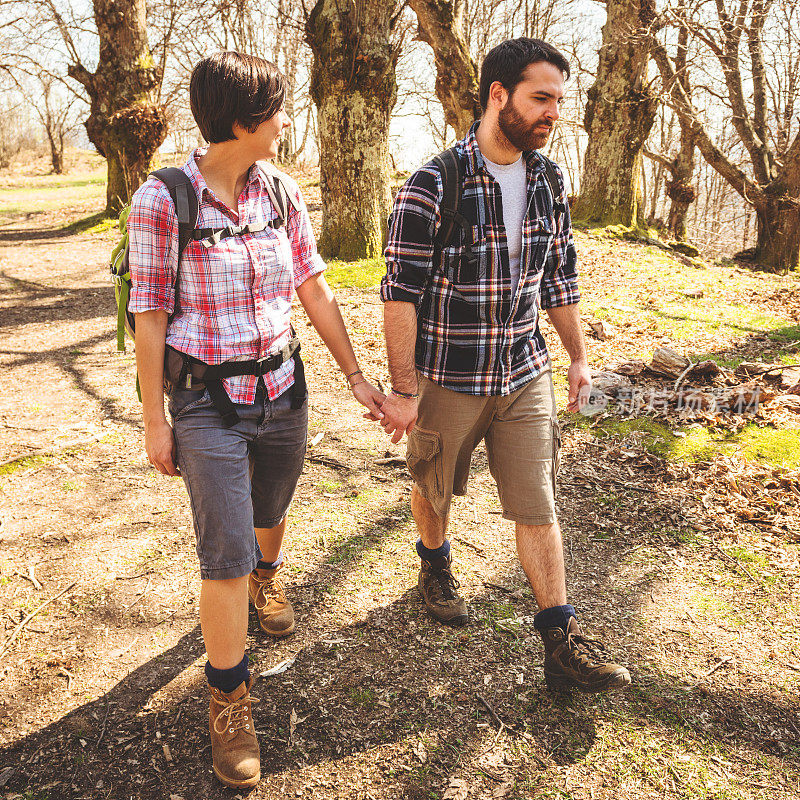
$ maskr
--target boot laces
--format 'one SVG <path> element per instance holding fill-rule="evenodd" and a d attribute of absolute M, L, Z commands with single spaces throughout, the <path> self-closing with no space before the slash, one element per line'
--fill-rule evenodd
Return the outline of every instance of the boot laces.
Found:
<path fill-rule="evenodd" d="M 259 611 L 264 609 L 270 600 L 276 600 L 280 598 L 284 590 L 286 583 L 286 579 L 282 574 L 285 562 L 276 568 L 275 572 L 271 577 L 263 578 L 256 574 L 255 579 L 259 586 L 254 602 L 255 609 Z"/>
<path fill-rule="evenodd" d="M 436 585 L 438 588 L 438 593 L 443 599 L 448 601 L 454 599 L 456 590 L 460 587 L 460 583 L 451 572 L 449 568 L 444 568 L 440 570 L 431 569 L 431 573 L 436 579 Z"/>
<path fill-rule="evenodd" d="M 591 664 L 593 660 L 598 661 L 602 661 L 608 657 L 608 653 L 603 645 L 599 640 L 587 637 L 577 633 L 569 632 L 567 635 L 567 647 L 573 659 L 579 662 L 587 665 Z"/>
<path fill-rule="evenodd" d="M 227 729 L 230 734 L 239 729 L 254 730 L 254 724 L 251 718 L 250 706 L 261 701 L 248 694 L 238 700 L 234 701 L 222 700 L 226 704 L 222 710 L 216 717 L 213 725 L 215 732 L 219 735 L 223 734 Z M 222 725 L 220 728 L 220 720 L 222 720 Z M 220 702 L 219 696 L 216 701 Z"/>

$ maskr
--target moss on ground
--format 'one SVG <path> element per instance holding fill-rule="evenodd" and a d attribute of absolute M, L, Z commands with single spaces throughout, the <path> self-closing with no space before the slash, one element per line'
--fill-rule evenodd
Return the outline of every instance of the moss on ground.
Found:
<path fill-rule="evenodd" d="M 378 286 L 385 271 L 385 263 L 382 257 L 349 262 L 334 260 L 330 261 L 325 275 L 329 285 L 335 288 L 368 288 Z"/>
<path fill-rule="evenodd" d="M 771 426 L 760 427 L 754 424 L 747 425 L 739 433 L 718 433 L 700 425 L 674 431 L 664 424 L 649 417 L 641 417 L 629 419 L 606 418 L 594 423 L 591 419 L 578 415 L 569 415 L 567 424 L 585 430 L 602 439 L 611 438 L 621 441 L 634 437 L 647 452 L 669 461 L 692 463 L 711 459 L 720 454 L 733 455 L 738 454 L 747 460 L 759 462 L 775 468 L 800 469 L 800 431 L 791 429 L 777 429 Z"/>

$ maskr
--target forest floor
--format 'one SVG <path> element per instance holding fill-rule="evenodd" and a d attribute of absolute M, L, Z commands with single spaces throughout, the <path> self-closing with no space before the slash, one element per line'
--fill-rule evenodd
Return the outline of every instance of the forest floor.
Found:
<path fill-rule="evenodd" d="M 599 696 L 549 694 L 542 683 L 542 645 L 529 623 L 536 606 L 516 560 L 512 524 L 503 520 L 482 447 L 474 457 L 468 496 L 455 500 L 451 524 L 455 569 L 470 609 L 470 625 L 454 630 L 431 623 L 416 592 L 415 536 L 408 505 L 410 476 L 380 428 L 365 421 L 299 305 L 294 310 L 311 384 L 310 448 L 292 508 L 286 547 L 298 632 L 279 642 L 263 636 L 251 614 L 249 652 L 256 675 L 281 665 L 254 687 L 264 777 L 250 798 L 561 798 L 601 800 L 656 798 L 800 798 L 800 435 L 795 414 L 684 422 L 676 416 L 561 415 L 564 442 L 558 506 L 564 533 L 569 595 L 590 635 L 600 638 L 634 676 L 628 691 Z M 0 797 L 22 799 L 213 800 L 238 796 L 218 784 L 211 773 L 203 647 L 197 617 L 199 582 L 189 508 L 182 482 L 156 474 L 146 461 L 132 355 L 115 349 L 115 305 L 105 262 L 118 234 L 107 225 L 85 223 L 103 207 L 103 165 L 86 158 L 58 179 L 37 163 L 0 177 Z M 659 248 L 578 230 L 584 317 L 613 324 L 613 337 L 589 343 L 593 366 L 651 356 L 659 345 L 732 367 L 742 361 L 800 362 L 800 278 L 747 272 L 733 264 L 686 265 Z M 329 269 L 365 374 L 386 381 L 377 280 L 382 269 L 375 262 Z M 565 392 L 565 355 L 545 321 L 561 408 Z M 299 175 L 314 220 L 319 221 L 319 188 L 312 173 Z"/>

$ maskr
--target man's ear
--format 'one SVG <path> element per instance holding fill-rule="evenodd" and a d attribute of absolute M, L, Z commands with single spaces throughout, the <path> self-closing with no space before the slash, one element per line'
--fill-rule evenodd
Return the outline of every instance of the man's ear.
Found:
<path fill-rule="evenodd" d="M 503 108 L 507 102 L 508 96 L 508 92 L 500 81 L 495 81 L 490 85 L 489 94 L 489 101 L 494 103 L 498 108 Z"/>

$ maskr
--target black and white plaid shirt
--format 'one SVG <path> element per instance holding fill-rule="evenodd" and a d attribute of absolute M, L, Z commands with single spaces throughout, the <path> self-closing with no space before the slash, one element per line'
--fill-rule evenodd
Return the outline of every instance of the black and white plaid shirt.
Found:
<path fill-rule="evenodd" d="M 439 169 L 432 161 L 413 174 L 398 193 L 389 220 L 389 238 L 385 253 L 387 270 L 381 285 L 381 300 L 414 302 L 418 314 L 416 365 L 419 371 L 434 382 L 452 390 L 475 395 L 508 395 L 536 377 L 550 360 L 539 326 L 539 310 L 578 303 L 580 297 L 577 282 L 576 255 L 568 210 L 554 218 L 553 203 L 545 173 L 545 157 L 535 151 L 526 152 L 528 210 L 524 219 L 519 287 L 512 292 L 507 240 L 503 222 L 500 186 L 486 168 L 475 137 L 477 123 L 457 145 L 464 175 L 460 210 L 471 226 L 472 250 L 477 259 L 460 258 L 469 240 L 457 227 L 451 244 L 442 248 L 441 263 L 434 263 L 434 239 L 439 229 L 442 179 Z"/>

